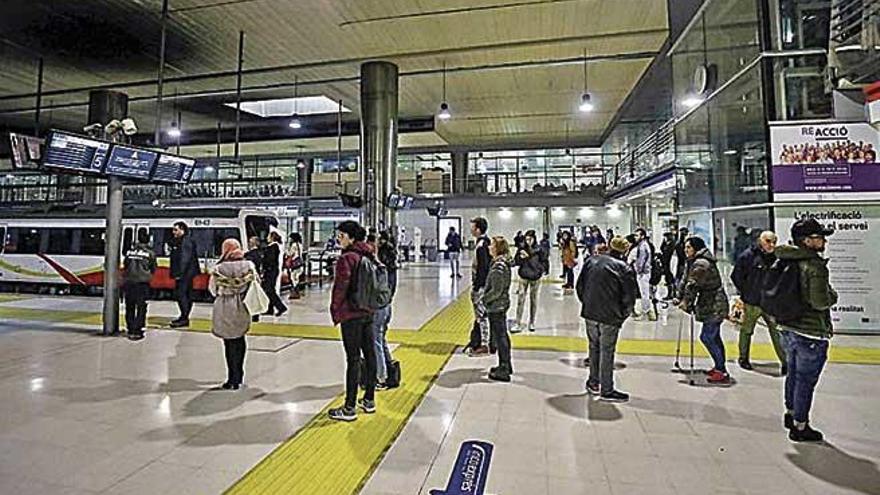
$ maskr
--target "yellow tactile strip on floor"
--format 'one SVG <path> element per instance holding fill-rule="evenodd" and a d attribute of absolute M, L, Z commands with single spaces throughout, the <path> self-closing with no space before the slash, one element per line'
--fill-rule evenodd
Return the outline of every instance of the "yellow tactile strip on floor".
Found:
<path fill-rule="evenodd" d="M 458 342 L 466 337 L 473 317 L 468 297 L 460 297 L 422 327 L 420 331 L 406 336 L 405 342 L 394 351 L 395 358 L 400 362 L 403 375 L 401 388 L 377 393 L 377 413 L 373 415 L 360 414 L 358 420 L 352 423 L 335 422 L 326 417 L 327 409 L 341 405 L 343 396 L 338 397 L 307 425 L 263 460 L 225 493 L 230 494 L 356 494 L 394 441 L 456 348 Z M 339 374 L 343 373 L 344 364 L 340 361 Z"/>

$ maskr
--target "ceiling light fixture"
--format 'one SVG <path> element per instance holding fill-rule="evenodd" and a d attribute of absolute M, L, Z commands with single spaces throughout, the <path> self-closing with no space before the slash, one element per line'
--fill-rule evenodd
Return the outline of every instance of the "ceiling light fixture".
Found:
<path fill-rule="evenodd" d="M 591 96 L 588 90 L 588 70 L 587 53 L 584 49 L 583 65 L 584 77 L 584 89 L 579 107 L 579 110 L 584 113 L 588 113 L 594 111 L 594 106 L 592 102 Z"/>
<path fill-rule="evenodd" d="M 700 96 L 696 94 L 692 93 L 688 93 L 681 102 L 685 107 L 689 108 L 693 108 L 703 103 L 704 99 Z"/>
<path fill-rule="evenodd" d="M 437 115 L 438 119 L 443 120 L 448 120 L 452 117 L 446 98 L 446 64 L 445 60 L 443 64 L 442 81 L 442 98 L 439 112 Z"/>
<path fill-rule="evenodd" d="M 294 82 L 294 112 L 288 126 L 293 129 L 299 129 L 303 126 L 298 115 L 298 107 L 297 103 L 298 99 L 298 79 L 295 75 Z"/>

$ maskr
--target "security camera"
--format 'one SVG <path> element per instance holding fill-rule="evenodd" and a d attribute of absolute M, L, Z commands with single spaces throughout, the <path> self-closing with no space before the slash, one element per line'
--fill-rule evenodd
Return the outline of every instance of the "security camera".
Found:
<path fill-rule="evenodd" d="M 100 134 L 103 130 L 103 125 L 99 123 L 94 123 L 89 125 L 88 125 L 83 128 L 83 132 L 87 134 L 92 136 L 96 136 Z"/>
<path fill-rule="evenodd" d="M 131 136 L 137 133 L 138 129 L 133 119 L 127 118 L 123 120 L 122 119 L 121 124 L 123 133 L 127 136 Z"/>

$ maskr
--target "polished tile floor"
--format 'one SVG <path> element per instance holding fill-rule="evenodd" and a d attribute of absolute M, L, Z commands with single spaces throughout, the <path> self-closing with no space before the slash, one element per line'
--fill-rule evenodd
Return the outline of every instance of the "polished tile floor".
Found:
<path fill-rule="evenodd" d="M 880 399 L 877 393 L 875 366 L 830 365 L 821 381 L 814 411 L 815 426 L 826 431 L 827 445 L 795 445 L 789 442 L 781 424 L 781 379 L 756 373 L 737 373 L 734 387 L 689 386 L 680 375 L 669 373 L 669 358 L 619 356 L 616 386 L 633 394 L 627 404 L 608 404 L 591 400 L 582 392 L 587 372 L 578 365 L 581 356 L 553 352 L 519 351 L 514 353 L 515 377 L 510 385 L 488 382 L 485 370 L 495 362 L 492 358 L 469 358 L 459 354 L 452 359 L 364 489 L 362 495 L 423 494 L 446 486 L 461 443 L 468 440 L 485 440 L 495 445 L 486 493 L 499 494 L 733 494 L 880 494 L 880 423 L 876 422 Z"/>

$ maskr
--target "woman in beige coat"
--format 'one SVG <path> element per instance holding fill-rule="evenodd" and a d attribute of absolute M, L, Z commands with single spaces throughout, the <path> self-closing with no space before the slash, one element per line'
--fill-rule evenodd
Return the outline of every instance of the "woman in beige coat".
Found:
<path fill-rule="evenodd" d="M 213 326 L 212 333 L 223 339 L 229 379 L 220 388 L 227 390 L 238 390 L 242 383 L 244 371 L 244 360 L 246 349 L 245 335 L 249 329 L 251 317 L 243 301 L 250 284 L 259 281 L 255 267 L 252 262 L 244 259 L 244 253 L 238 240 L 230 238 L 223 241 L 221 258 L 212 273 L 209 284 L 209 290 L 214 297 L 212 320 Z"/>

